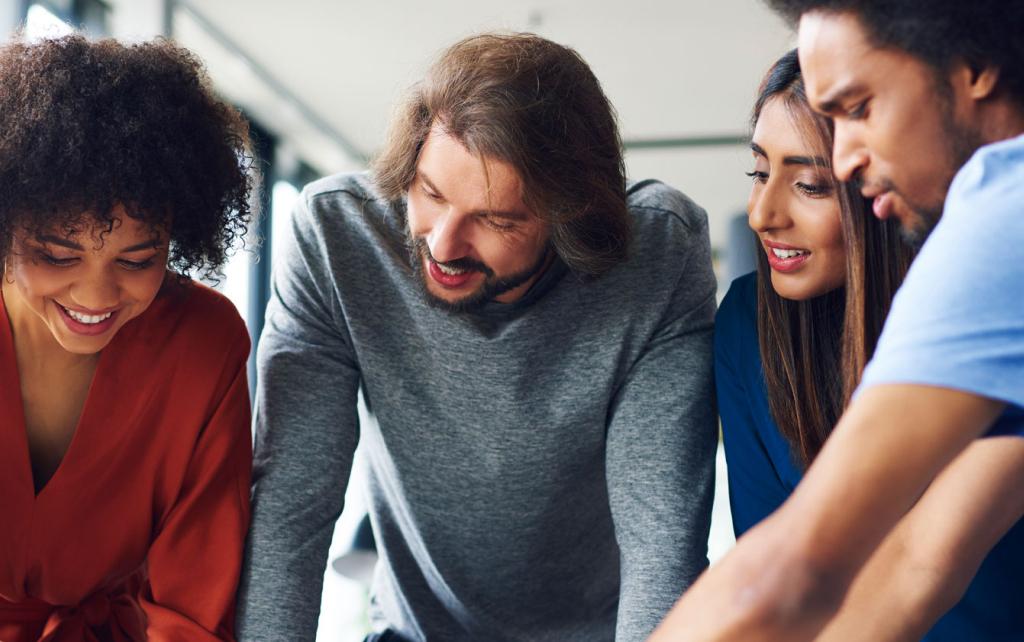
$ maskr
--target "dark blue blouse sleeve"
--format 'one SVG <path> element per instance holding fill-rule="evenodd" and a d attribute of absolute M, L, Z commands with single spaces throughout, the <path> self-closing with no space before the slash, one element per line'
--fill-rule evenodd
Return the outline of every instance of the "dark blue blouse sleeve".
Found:
<path fill-rule="evenodd" d="M 790 492 L 777 472 L 758 429 L 758 422 L 775 429 L 770 416 L 763 416 L 767 403 L 755 403 L 757 394 L 764 399 L 756 325 L 756 285 L 753 274 L 735 281 L 724 299 L 716 317 L 715 348 L 715 376 L 728 474 L 730 505 L 735 533 L 738 537 L 770 514 L 784 502 Z"/>

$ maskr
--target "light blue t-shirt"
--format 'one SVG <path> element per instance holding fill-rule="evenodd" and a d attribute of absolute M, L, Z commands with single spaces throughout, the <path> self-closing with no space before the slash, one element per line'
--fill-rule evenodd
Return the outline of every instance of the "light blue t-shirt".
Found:
<path fill-rule="evenodd" d="M 949 191 L 943 216 L 916 259 L 894 301 L 873 359 L 866 369 L 859 391 L 878 384 L 911 383 L 951 388 L 1006 402 L 1009 406 L 987 434 L 1024 434 L 1024 135 L 980 148 L 955 176 Z"/>

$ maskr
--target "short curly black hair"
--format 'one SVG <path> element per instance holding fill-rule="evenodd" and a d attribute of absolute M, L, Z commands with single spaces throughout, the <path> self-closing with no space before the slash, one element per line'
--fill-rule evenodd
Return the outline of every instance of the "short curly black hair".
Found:
<path fill-rule="evenodd" d="M 1024 105 L 1024 4 L 1017 0 L 767 0 L 767 4 L 795 25 L 804 13 L 816 11 L 853 14 L 859 19 L 870 39 L 877 45 L 900 49 L 920 59 L 939 72 L 947 71 L 951 63 L 961 59 L 971 64 L 992 64 L 1000 69 L 1001 82 L 1017 104 Z"/>
<path fill-rule="evenodd" d="M 248 125 L 238 111 L 215 96 L 201 62 L 192 53 L 163 39 L 137 44 L 123 44 L 113 40 L 90 41 L 79 35 L 31 42 L 18 35 L 0 48 L 0 234 L 0 261 L 12 251 L 15 236 L 57 229 L 68 235 L 94 225 L 102 232 L 112 230 L 115 207 L 121 204 L 128 215 L 156 229 L 169 227 L 169 268 L 182 275 L 214 276 L 234 244 L 243 237 L 251 218 L 249 194 L 253 183 Z"/>

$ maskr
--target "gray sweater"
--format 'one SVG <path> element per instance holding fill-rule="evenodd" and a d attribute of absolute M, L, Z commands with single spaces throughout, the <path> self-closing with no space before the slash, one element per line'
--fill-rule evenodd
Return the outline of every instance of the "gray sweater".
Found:
<path fill-rule="evenodd" d="M 379 628 L 389 627 L 411 641 L 633 642 L 643 639 L 705 567 L 717 437 L 712 382 L 712 328 L 715 294 L 705 213 L 679 192 L 653 181 L 632 185 L 627 196 L 635 227 L 631 258 L 597 280 L 584 280 L 556 261 L 517 303 L 490 303 L 479 314 L 451 314 L 428 305 L 405 248 L 402 214 L 377 196 L 367 175 L 340 175 L 318 181 L 304 189 L 278 266 L 259 350 L 253 513 L 239 604 L 240 640 L 314 640 L 327 552 L 343 500 L 355 447 L 360 441 L 368 461 L 371 516 L 380 553 L 371 618 Z M 378 422 L 360 427 L 355 406 L 359 386 Z"/>

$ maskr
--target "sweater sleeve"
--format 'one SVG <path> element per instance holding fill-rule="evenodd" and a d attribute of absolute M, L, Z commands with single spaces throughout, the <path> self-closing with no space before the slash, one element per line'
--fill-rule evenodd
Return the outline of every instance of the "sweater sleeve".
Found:
<path fill-rule="evenodd" d="M 712 331 L 716 285 L 711 266 L 706 220 L 701 215 L 699 224 L 688 230 L 682 249 L 681 270 L 662 320 L 631 367 L 612 404 L 607 436 L 606 471 L 611 510 L 620 551 L 621 578 L 616 640 L 622 642 L 644 641 L 679 596 L 707 566 L 707 543 L 713 497 L 717 436 L 712 371 Z"/>
<path fill-rule="evenodd" d="M 143 585 L 139 598 L 147 620 L 147 639 L 153 642 L 200 642 L 235 639 L 235 599 L 245 538 L 250 516 L 248 491 L 251 468 L 250 406 L 246 373 L 246 362 L 250 344 L 248 334 L 239 319 L 239 334 L 224 374 L 221 397 L 215 403 L 211 417 L 200 433 L 187 467 L 178 497 L 159 527 L 147 555 L 148 580 Z"/>
<path fill-rule="evenodd" d="M 746 372 L 744 368 L 754 368 L 760 361 L 757 351 L 755 304 L 751 281 L 735 282 L 723 301 L 716 318 L 715 351 L 715 380 L 727 466 L 730 506 L 734 529 L 737 538 L 770 514 L 784 502 L 789 493 L 772 464 L 767 448 L 758 432 L 755 414 L 762 405 L 755 403 L 755 395 L 763 395 L 760 372 Z M 762 389 L 752 390 L 750 385 L 760 385 Z M 753 355 L 742 353 L 750 350 L 756 351 Z"/>
<path fill-rule="evenodd" d="M 359 428 L 356 404 L 359 372 L 335 291 L 324 235 L 304 194 L 295 210 L 279 264 L 275 265 L 272 293 L 258 350 L 258 378 L 254 427 L 253 518 L 247 546 L 239 599 L 239 637 L 243 640 L 315 640 L 323 580 L 334 525 L 342 509 Z"/>

